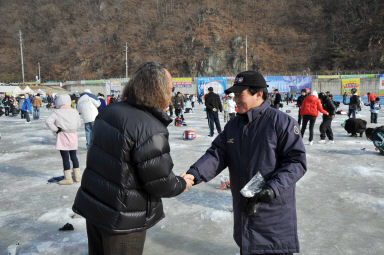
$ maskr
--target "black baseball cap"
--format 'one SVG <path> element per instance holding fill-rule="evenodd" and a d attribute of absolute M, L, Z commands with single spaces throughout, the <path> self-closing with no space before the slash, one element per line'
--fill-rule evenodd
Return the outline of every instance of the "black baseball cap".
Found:
<path fill-rule="evenodd" d="M 233 93 L 239 93 L 246 89 L 251 88 L 267 88 L 268 86 L 263 76 L 263 75 L 258 72 L 254 71 L 246 71 L 238 74 L 235 79 L 233 86 L 225 91 L 226 94 Z"/>

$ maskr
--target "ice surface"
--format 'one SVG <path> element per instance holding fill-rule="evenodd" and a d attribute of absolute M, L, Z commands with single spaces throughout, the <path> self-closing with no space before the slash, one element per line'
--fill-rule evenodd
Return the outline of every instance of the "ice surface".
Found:
<path fill-rule="evenodd" d="M 372 142 L 363 137 L 350 138 L 340 125 L 348 117 L 338 114 L 332 124 L 335 136 L 335 144 L 318 144 L 321 116 L 317 119 L 315 127 L 315 144 L 308 146 L 308 129 L 304 136 L 307 152 L 308 170 L 305 176 L 298 182 L 296 191 L 297 199 L 298 228 L 301 250 L 301 254 L 313 255 L 334 254 L 384 254 L 384 158 L 375 151 Z M 87 255 L 87 238 L 84 218 L 74 216 L 71 209 L 79 184 L 60 186 L 56 184 L 46 184 L 49 178 L 63 174 L 61 157 L 55 149 L 55 140 L 53 134 L 45 126 L 44 121 L 50 111 L 43 107 L 41 111 L 42 119 L 29 124 L 17 117 L 0 117 L 0 132 L 2 136 L 0 143 L 0 254 L 5 254 L 8 246 L 20 242 L 18 254 L 76 254 Z M 196 255 L 232 255 L 239 254 L 239 250 L 233 240 L 232 200 L 230 191 L 220 189 L 220 175 L 209 183 L 203 183 L 194 187 L 188 192 L 177 197 L 163 200 L 166 217 L 148 232 L 143 254 Z M 202 106 L 197 106 L 193 113 L 185 114 L 187 126 L 177 127 L 169 125 L 171 152 L 174 163 L 174 172 L 180 174 L 188 169 L 208 148 L 213 139 L 207 136 L 209 132 L 206 116 Z M 79 148 L 78 153 L 81 170 L 85 165 L 86 156 L 84 131 L 82 126 L 79 132 Z M 197 138 L 191 141 L 182 141 L 182 132 L 188 129 L 196 130 Z M 281 110 L 291 110 L 290 115 L 297 119 L 297 109 L 292 103 Z M 67 232 L 57 231 L 66 223 L 71 223 L 76 230 Z M 368 121 L 370 114 L 367 106 L 358 116 Z M 381 111 L 378 119 L 379 123 L 369 127 L 384 125 L 384 116 Z M 228 175 L 228 171 L 224 170 L 223 175 Z"/>

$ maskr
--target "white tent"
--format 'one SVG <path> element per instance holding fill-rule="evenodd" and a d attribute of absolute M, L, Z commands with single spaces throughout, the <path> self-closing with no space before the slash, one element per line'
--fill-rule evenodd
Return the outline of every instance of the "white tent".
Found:
<path fill-rule="evenodd" d="M 2 93 L 9 94 L 13 96 L 17 96 L 17 95 L 25 93 L 18 87 L 20 86 L 0 86 L 0 93 Z"/>
<path fill-rule="evenodd" d="M 34 90 L 33 90 L 28 86 L 27 86 L 23 89 L 23 93 L 25 94 L 29 93 L 27 94 L 34 94 L 35 93 Z"/>
<path fill-rule="evenodd" d="M 35 92 L 43 96 L 46 96 L 46 92 L 40 89 L 36 90 Z"/>

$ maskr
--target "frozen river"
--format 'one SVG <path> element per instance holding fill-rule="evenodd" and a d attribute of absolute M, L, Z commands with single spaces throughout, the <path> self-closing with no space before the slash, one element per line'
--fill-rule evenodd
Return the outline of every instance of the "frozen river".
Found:
<path fill-rule="evenodd" d="M 303 140 L 307 150 L 308 172 L 297 184 L 298 231 L 302 255 L 347 254 L 365 255 L 372 254 L 384 254 L 384 156 L 380 156 L 374 149 L 372 142 L 363 137 L 350 138 L 340 125 L 347 117 L 343 115 L 337 115 L 332 124 L 335 136 L 335 144 L 317 144 L 319 136 L 320 115 L 315 126 L 315 145 L 308 146 L 308 129 Z M 62 175 L 62 163 L 60 155 L 55 149 L 54 135 L 45 127 L 44 119 L 50 114 L 48 110 L 42 107 L 42 118 L 29 124 L 17 117 L 0 117 L 0 124 L 0 205 L 0 254 L 5 254 L 9 245 L 19 242 L 18 254 L 87 254 L 87 243 L 85 220 L 73 213 L 71 209 L 79 184 L 60 186 L 56 184 L 47 184 L 47 180 L 54 176 Z M 194 255 L 234 255 L 240 252 L 232 237 L 232 203 L 230 191 L 223 191 L 217 188 L 220 184 L 220 175 L 212 181 L 195 186 L 187 193 L 171 199 L 163 199 L 166 217 L 148 232 L 143 254 Z M 213 139 L 207 136 L 209 131 L 202 105 L 197 107 L 193 113 L 185 114 L 188 126 L 178 127 L 169 125 L 171 152 L 174 162 L 174 172 L 180 174 L 188 169 L 208 148 Z M 85 167 L 86 154 L 84 130 L 82 126 L 79 133 L 79 148 L 78 153 L 81 170 Z M 194 129 L 198 136 L 195 141 L 182 141 L 181 136 L 185 129 Z M 72 224 L 76 230 L 69 232 L 59 232 L 58 229 L 68 222 Z M 365 107 L 357 116 L 369 121 L 369 108 Z M 291 104 L 283 107 L 282 111 L 289 109 L 292 116 L 297 117 L 297 109 Z M 384 124 L 384 115 L 382 111 L 378 117 L 379 124 L 367 125 L 372 127 Z M 222 175 L 228 174 L 226 169 Z"/>

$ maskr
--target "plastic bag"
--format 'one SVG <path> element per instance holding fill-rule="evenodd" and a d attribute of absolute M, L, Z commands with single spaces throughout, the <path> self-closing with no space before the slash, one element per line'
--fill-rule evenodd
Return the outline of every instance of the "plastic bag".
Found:
<path fill-rule="evenodd" d="M 258 172 L 241 190 L 240 193 L 245 197 L 253 197 L 256 193 L 260 192 L 262 188 L 265 184 L 265 181 L 262 175 Z"/>

